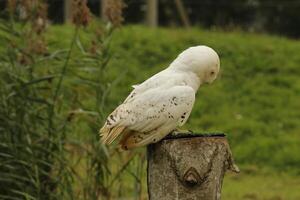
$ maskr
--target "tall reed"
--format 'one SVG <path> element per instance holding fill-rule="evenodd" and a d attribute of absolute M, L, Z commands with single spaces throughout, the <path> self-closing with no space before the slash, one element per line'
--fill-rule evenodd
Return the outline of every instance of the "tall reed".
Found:
<path fill-rule="evenodd" d="M 48 52 L 47 45 L 44 36 L 47 21 L 46 17 L 47 5 L 41 1 L 30 1 L 28 0 L 13 4 L 14 1 L 9 1 L 9 9 L 5 16 L 9 16 L 9 20 L 3 18 L 0 25 L 1 31 L 0 38 L 1 42 L 6 48 L 1 49 L 0 76 L 1 76 L 0 85 L 0 157 L 0 198 L 5 199 L 56 199 L 66 194 L 71 197 L 73 192 L 65 193 L 65 187 L 71 188 L 71 176 L 66 160 L 64 148 L 65 135 L 64 133 L 67 122 L 62 113 L 57 112 L 57 107 L 63 103 L 55 103 L 54 93 L 59 87 L 55 87 L 56 79 L 63 76 L 63 74 L 53 72 L 50 68 L 54 60 L 64 55 L 57 52 Z M 17 7 L 22 11 L 16 12 Z"/>
<path fill-rule="evenodd" d="M 125 4 L 120 0 L 114 0 L 107 4 L 106 11 L 106 22 L 94 22 L 90 25 L 92 18 L 85 1 L 73 0 L 73 34 L 66 49 L 57 49 L 47 42 L 45 34 L 49 25 L 47 19 L 47 4 L 39 0 L 29 0 L 19 1 L 9 0 L 8 8 L 1 18 L 0 29 L 0 42 L 8 48 L 0 48 L 0 199 L 84 199 L 88 200 L 99 199 L 114 199 L 120 196 L 134 196 L 138 199 L 142 199 L 142 180 L 144 164 L 144 154 L 140 152 L 125 154 L 119 152 L 117 148 L 108 148 L 100 143 L 98 131 L 107 113 L 108 97 L 112 89 L 123 76 L 112 79 L 107 77 L 108 66 L 113 55 L 110 47 L 114 30 L 120 27 L 122 20 L 122 10 Z M 82 41 L 81 34 L 88 31 L 92 33 L 87 43 Z M 81 129 L 82 126 L 85 133 L 84 136 L 74 135 L 75 130 Z"/>

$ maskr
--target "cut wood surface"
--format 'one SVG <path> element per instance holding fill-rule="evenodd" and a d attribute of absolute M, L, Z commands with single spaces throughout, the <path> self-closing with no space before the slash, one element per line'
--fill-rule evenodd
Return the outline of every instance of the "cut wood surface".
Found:
<path fill-rule="evenodd" d="M 217 200 L 221 199 L 221 191 L 223 178 L 227 168 L 235 172 L 239 172 L 238 168 L 234 163 L 228 142 L 224 134 L 208 134 L 204 135 L 196 134 L 178 134 L 166 137 L 165 139 L 157 143 L 148 146 L 148 194 L 150 200 Z"/>

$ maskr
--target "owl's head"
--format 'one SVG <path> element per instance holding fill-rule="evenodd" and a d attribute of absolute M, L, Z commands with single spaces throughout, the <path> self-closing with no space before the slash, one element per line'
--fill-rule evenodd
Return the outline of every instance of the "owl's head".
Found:
<path fill-rule="evenodd" d="M 211 83 L 216 79 L 220 69 L 220 62 L 218 54 L 211 48 L 206 46 L 196 46 L 188 48 L 181 53 L 178 56 L 171 65 L 171 67 L 177 70 L 190 71 L 196 74 L 200 79 L 202 83 Z"/>

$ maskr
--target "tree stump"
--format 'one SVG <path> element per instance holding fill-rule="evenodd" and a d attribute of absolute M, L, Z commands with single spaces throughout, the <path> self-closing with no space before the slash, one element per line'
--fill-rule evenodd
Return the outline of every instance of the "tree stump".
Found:
<path fill-rule="evenodd" d="M 235 172 L 239 172 L 238 168 L 234 163 L 228 142 L 224 134 L 208 134 L 204 135 L 196 134 L 180 134 L 167 136 L 166 138 L 159 142 L 148 146 L 148 190 L 149 200 L 217 200 L 221 199 L 221 190 L 223 178 L 226 170 L 229 169 Z"/>

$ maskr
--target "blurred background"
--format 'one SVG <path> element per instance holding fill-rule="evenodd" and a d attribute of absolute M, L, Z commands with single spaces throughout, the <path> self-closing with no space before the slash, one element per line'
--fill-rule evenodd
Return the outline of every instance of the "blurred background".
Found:
<path fill-rule="evenodd" d="M 220 0 L 204 0 L 200 1 L 190 0 L 123 0 L 127 7 L 123 11 L 122 15 L 124 19 L 124 24 L 146 24 L 154 26 L 166 26 L 170 27 L 195 26 L 206 28 L 221 28 L 228 31 L 234 29 L 244 30 L 248 32 L 263 32 L 295 38 L 300 38 L 300 19 L 299 15 L 300 3 L 298 0 Z M 72 18 L 71 8 L 72 4 L 72 0 L 44 0 L 48 5 L 47 9 L 48 15 L 48 20 L 56 24 L 61 24 Z M 104 17 L 105 2 L 110 0 L 88 0 L 87 4 L 92 14 L 99 17 Z M 0 7 L 3 10 L 6 6 L 6 0 L 1 0 Z"/>
<path fill-rule="evenodd" d="M 222 198 L 226 200 L 300 200 L 300 28 L 300 0 L 204 0 L 200 1 L 186 0 L 35 0 L 0 0 L 0 199 L 142 199 L 147 199 L 145 147 L 129 152 L 120 152 L 115 144 L 109 147 L 100 144 L 98 132 L 108 114 L 125 99 L 131 90 L 130 86 L 141 82 L 163 69 L 184 49 L 197 45 L 208 45 L 217 51 L 221 59 L 221 75 L 214 84 L 201 87 L 192 113 L 184 128 L 198 132 L 226 132 L 235 159 L 241 170 L 240 174 L 227 173 L 223 183 Z"/>

